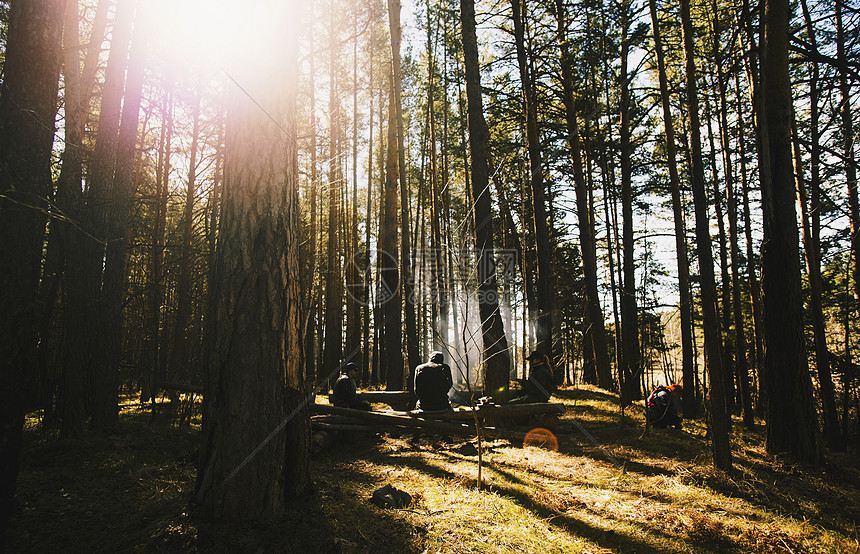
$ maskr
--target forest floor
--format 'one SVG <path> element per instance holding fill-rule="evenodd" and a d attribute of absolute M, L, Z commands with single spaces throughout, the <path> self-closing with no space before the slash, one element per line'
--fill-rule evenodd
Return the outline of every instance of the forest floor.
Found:
<path fill-rule="evenodd" d="M 622 419 L 616 397 L 594 388 L 561 389 L 555 398 L 569 407 L 556 429 L 558 451 L 499 440 L 483 444 L 481 488 L 478 484 L 477 444 L 457 437 L 367 434 L 327 447 L 312 458 L 313 494 L 294 505 L 276 523 L 249 525 L 209 521 L 188 504 L 194 485 L 199 416 L 180 426 L 176 413 L 165 409 L 155 415 L 133 403 L 124 404 L 119 427 L 110 435 L 89 435 L 83 441 L 65 442 L 44 434 L 29 420 L 18 483 L 17 508 L 8 536 L 11 552 L 379 552 L 384 553 L 439 552 L 860 552 L 860 461 L 856 444 L 848 453 L 827 453 L 823 466 L 805 466 L 765 455 L 763 426 L 748 432 L 736 421 L 733 439 L 734 469 L 730 474 L 713 469 L 704 423 L 688 420 L 682 430 L 644 429 L 640 408 L 628 409 Z M 405 509 L 381 509 L 369 502 L 373 491 L 386 483 L 412 494 L 413 503 Z"/>

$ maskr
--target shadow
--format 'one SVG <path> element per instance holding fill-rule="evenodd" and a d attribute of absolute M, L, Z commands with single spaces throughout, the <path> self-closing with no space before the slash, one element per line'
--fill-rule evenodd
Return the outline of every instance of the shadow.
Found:
<path fill-rule="evenodd" d="M 333 552 L 383 551 L 412 553 L 422 551 L 425 531 L 411 524 L 399 513 L 370 505 L 370 491 L 379 480 L 352 463 L 330 460 L 322 467 L 312 466 L 313 491 L 305 498 L 287 504 L 281 518 L 263 523 L 215 521 L 190 504 L 194 487 L 199 430 L 178 426 L 167 416 L 152 417 L 147 409 L 122 414 L 119 424 L 109 433 L 91 433 L 76 441 L 47 440 L 34 430 L 26 431 L 17 491 L 18 505 L 9 527 L 6 546 L 10 552 Z M 378 447 L 370 440 L 344 446 L 336 458 L 352 460 L 356 451 L 368 452 Z"/>
<path fill-rule="evenodd" d="M 557 528 L 569 534 L 587 539 L 601 548 L 609 549 L 615 552 L 689 552 L 689 546 L 682 548 L 667 545 L 661 548 L 659 539 L 651 542 L 623 533 L 619 533 L 592 525 L 584 518 L 563 512 L 537 500 L 528 494 L 508 484 L 491 483 L 486 485 L 486 490 L 507 498 Z M 451 479 L 452 474 L 422 458 L 397 458 L 400 464 L 414 470 L 439 479 Z M 526 488 L 533 488 L 535 484 L 526 482 L 514 474 L 493 464 L 487 467 L 512 484 L 518 484 Z M 652 533 L 664 540 L 670 535 L 639 523 L 633 523 L 639 533 Z M 671 537 L 676 541 L 684 542 L 677 537 Z"/>

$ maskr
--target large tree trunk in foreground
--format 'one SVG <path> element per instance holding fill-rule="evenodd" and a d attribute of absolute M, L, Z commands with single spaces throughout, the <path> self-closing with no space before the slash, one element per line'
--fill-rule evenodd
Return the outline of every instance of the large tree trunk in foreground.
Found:
<path fill-rule="evenodd" d="M 296 120 L 297 60 L 294 41 L 263 55 L 247 56 L 242 69 L 234 68 L 247 94 L 234 85 L 230 91 L 222 217 L 207 339 L 207 353 L 203 439 L 195 500 L 212 516 L 229 520 L 270 520 L 283 511 L 285 499 L 305 494 L 309 487 L 309 418 L 304 404 L 301 353 L 299 274 L 298 183 Z M 296 31 L 285 32 L 278 26 L 289 20 L 290 12 L 285 9 L 271 18 L 270 38 L 295 37 Z"/>
<path fill-rule="evenodd" d="M 765 116 L 770 165 L 761 171 L 769 171 L 769 179 L 763 179 L 764 242 L 762 246 L 762 280 L 765 333 L 765 367 L 768 398 L 768 425 L 766 445 L 769 454 L 789 453 L 801 460 L 815 463 L 820 461 L 822 453 L 813 403 L 803 328 L 799 244 L 795 207 L 794 180 L 790 140 L 791 105 L 792 101 L 788 59 L 789 13 L 788 0 L 768 0 L 765 7 L 764 58 L 762 68 L 763 94 L 767 99 Z"/>
<path fill-rule="evenodd" d="M 509 384 L 510 356 L 499 308 L 493 237 L 493 225 L 489 190 L 488 149 L 489 135 L 483 110 L 475 21 L 475 8 L 473 0 L 460 0 L 468 111 L 469 145 L 471 157 L 471 192 L 475 242 L 477 253 L 478 299 L 482 328 L 485 373 L 484 380 L 484 393 L 498 398 L 506 396 Z"/>
<path fill-rule="evenodd" d="M 35 371 L 35 360 L 38 338 L 36 333 L 37 295 L 48 201 L 51 181 L 50 160 L 56 110 L 58 80 L 61 58 L 61 35 L 65 0 L 30 0 L 14 2 L 11 6 L 0 105 L 0 243 L 0 552 L 5 549 L 5 530 L 12 511 L 25 412 L 33 396 L 31 379 Z"/>

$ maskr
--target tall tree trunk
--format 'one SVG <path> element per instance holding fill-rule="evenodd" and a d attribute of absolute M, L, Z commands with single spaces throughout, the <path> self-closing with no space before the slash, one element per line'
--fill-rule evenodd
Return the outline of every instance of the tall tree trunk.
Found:
<path fill-rule="evenodd" d="M 789 0 L 767 0 L 765 6 L 764 58 L 762 70 L 763 94 L 768 100 L 765 115 L 769 145 L 770 166 L 761 169 L 769 172 L 769 179 L 763 179 L 764 242 L 762 246 L 762 279 L 765 331 L 765 368 L 768 393 L 768 427 L 766 445 L 769 454 L 790 453 L 800 459 L 815 463 L 820 461 L 822 453 L 817 428 L 817 417 L 813 404 L 803 328 L 801 286 L 797 221 L 794 204 L 794 178 L 791 153 L 790 128 L 792 99 L 788 57 L 789 13 Z"/>
<path fill-rule="evenodd" d="M 103 368 L 99 373 L 107 379 L 104 384 L 105 416 L 116 416 L 116 409 L 118 382 L 118 371 L 122 357 L 122 318 L 126 276 L 125 265 L 129 219 L 134 193 L 135 151 L 137 143 L 139 116 L 143 86 L 145 47 L 147 26 L 139 22 L 135 31 L 134 42 L 129 58 L 121 120 L 117 140 L 115 167 L 110 199 L 111 210 L 106 221 L 106 246 L 100 315 L 100 328 L 98 349 L 101 353 Z M 94 412 L 94 421 L 98 415 Z"/>
<path fill-rule="evenodd" d="M 391 37 L 394 103 L 396 126 L 398 176 L 400 197 L 400 222 L 401 270 L 403 292 L 407 358 L 410 375 L 420 363 L 415 306 L 414 282 L 411 255 L 412 242 L 410 230 L 410 223 L 407 174 L 405 159 L 405 135 L 402 111 L 401 86 L 402 81 L 400 53 L 401 41 L 400 16 L 400 0 L 388 0 L 389 25 Z"/>
<path fill-rule="evenodd" d="M 373 183 L 373 177 L 374 113 L 374 65 L 371 61 L 368 65 L 369 110 L 367 168 L 367 201 L 365 215 L 365 248 L 367 256 L 363 280 L 363 309 L 364 313 L 363 326 L 363 352 L 361 368 L 361 381 L 365 384 L 370 382 L 371 355 L 370 346 L 370 322 L 372 315 L 371 302 L 372 274 L 372 263 L 370 246 L 371 242 Z M 374 41 L 373 25 L 370 25 L 369 51 L 372 52 Z"/>
<path fill-rule="evenodd" d="M 384 352 L 381 373 L 385 375 L 387 390 L 403 390 L 404 380 L 404 371 L 402 351 L 402 318 L 399 253 L 397 243 L 397 206 L 398 178 L 396 98 L 394 90 L 395 85 L 393 72 L 389 79 L 388 122 L 382 216 L 380 227 L 380 245 L 379 262 L 381 274 L 381 280 L 377 301 L 385 313 L 381 324 L 384 328 L 382 345 Z"/>
<path fill-rule="evenodd" d="M 425 5 L 427 16 L 427 54 L 428 58 L 427 97 L 428 106 L 427 119 L 429 132 L 430 168 L 429 172 L 431 220 L 430 274 L 431 322 L 433 350 L 443 350 L 448 342 L 448 301 L 446 285 L 446 269 L 442 245 L 443 207 L 439 184 L 439 167 L 437 145 L 437 131 L 435 101 L 435 71 L 436 71 L 430 2 L 426 0 Z"/>
<path fill-rule="evenodd" d="M 469 145 L 471 160 L 471 196 L 473 200 L 472 212 L 475 242 L 477 252 L 478 300 L 482 330 L 485 374 L 484 379 L 484 393 L 497 398 L 507 396 L 511 363 L 507 342 L 499 309 L 493 237 L 493 225 L 489 190 L 488 151 L 489 133 L 484 117 L 477 43 L 474 0 L 460 0 L 462 37 L 465 69 L 465 79 L 468 109 Z"/>
<path fill-rule="evenodd" d="M 325 291 L 325 336 L 322 373 L 332 383 L 337 377 L 337 369 L 343 361 L 343 282 L 340 252 L 345 243 L 341 235 L 341 193 L 342 182 L 340 164 L 340 144 L 342 117 L 339 96 L 339 43 L 337 35 L 337 9 L 334 2 L 330 2 L 329 55 L 330 82 L 329 113 L 329 138 L 328 215 L 327 269 Z"/>
<path fill-rule="evenodd" d="M 304 405 L 300 328 L 298 168 L 296 134 L 297 48 L 293 38 L 276 51 L 246 56 L 245 67 L 232 69 L 247 90 L 254 90 L 254 99 L 234 85 L 230 91 L 222 221 L 211 307 L 212 319 L 207 329 L 207 375 L 205 385 L 203 438 L 195 499 L 208 513 L 220 519 L 268 521 L 282 513 L 286 499 L 298 497 L 309 491 L 309 417 Z M 296 37 L 296 30 L 284 32 L 281 26 L 297 6 L 289 5 L 271 17 L 269 27 L 255 30 L 265 38 Z M 270 113 L 283 127 L 268 117 Z"/>
<path fill-rule="evenodd" d="M 597 264 L 593 208 L 586 179 L 583 172 L 582 147 L 574 103 L 572 62 L 570 58 L 567 36 L 566 9 L 560 0 L 556 0 L 558 32 L 557 38 L 561 52 L 562 85 L 564 98 L 567 137 L 576 194 L 583 272 L 585 281 L 584 294 L 584 302 L 588 315 L 587 340 L 591 342 L 595 365 L 598 386 L 608 390 L 615 390 L 615 383 L 612 377 L 608 354 L 608 349 L 603 314 L 599 299 L 597 276 Z M 537 222 L 538 215 L 536 206 L 535 218 Z M 540 256 L 540 242 L 537 249 Z"/>
<path fill-rule="evenodd" d="M 696 393 L 695 379 L 692 325 L 692 315 L 689 266 L 687 254 L 686 231 L 677 163 L 677 155 L 674 134 L 674 127 L 664 57 L 663 47 L 657 10 L 656 0 L 649 0 L 658 69 L 661 99 L 666 141 L 666 148 L 674 218 L 676 255 L 678 267 L 679 302 L 682 348 L 682 377 L 685 390 L 683 397 L 683 412 L 686 418 L 698 417 L 699 412 L 698 397 Z"/>
<path fill-rule="evenodd" d="M 316 73 L 315 56 L 308 56 L 309 77 L 308 92 L 309 96 L 310 160 L 308 186 L 309 190 L 309 209 L 308 260 L 309 270 L 307 276 L 303 275 L 302 285 L 305 292 L 303 299 L 305 310 L 305 323 L 303 327 L 305 374 L 311 380 L 322 377 L 316 363 L 317 306 L 318 268 L 318 236 L 322 233 L 318 232 L 318 207 L 319 187 L 317 171 L 316 83 Z M 312 51 L 316 47 L 313 30 L 315 25 L 309 25 L 309 43 Z M 315 21 L 314 7 L 316 3 L 308 3 L 309 19 Z"/>
<path fill-rule="evenodd" d="M 729 230 L 729 243 L 732 272 L 731 276 L 732 306 L 734 328 L 735 368 L 740 394 L 744 425 L 749 429 L 754 428 L 754 415 L 750 388 L 749 369 L 747 355 L 747 344 L 740 283 L 740 273 L 739 234 L 737 216 L 737 195 L 729 132 L 726 81 L 720 57 L 719 38 L 719 12 L 716 2 L 711 2 L 714 13 L 714 54 L 716 58 L 717 80 L 719 99 L 719 123 L 723 156 L 723 165 L 725 169 L 726 189 Z"/>
<path fill-rule="evenodd" d="M 697 250 L 701 283 L 701 295 L 706 362 L 710 385 L 709 396 L 709 415 L 712 434 L 712 451 L 714 464 L 718 469 L 729 470 L 732 464 L 731 447 L 729 438 L 731 422 L 730 415 L 727 411 L 723 372 L 723 363 L 711 243 L 707 196 L 705 189 L 704 168 L 702 157 L 693 39 L 693 34 L 689 0 L 680 0 L 680 7 L 684 47 L 689 125 L 691 134 L 691 175 L 696 221 Z"/>
<path fill-rule="evenodd" d="M 732 319 L 731 288 L 731 275 L 729 269 L 729 250 L 723 206 L 724 193 L 720 188 L 716 156 L 715 135 L 712 122 L 714 117 L 707 93 L 704 97 L 705 106 L 704 115 L 706 121 L 710 149 L 709 154 L 711 170 L 713 202 L 718 228 L 717 236 L 720 264 L 721 281 L 718 292 L 715 285 L 715 293 L 717 300 L 717 308 L 718 326 L 720 330 L 723 376 L 726 404 L 726 410 L 730 417 L 736 406 L 735 399 L 736 388 L 734 381 L 733 351 L 734 339 L 730 332 Z M 719 66 L 720 62 L 716 55 L 714 64 Z M 724 171 L 728 174 L 729 167 L 724 164 Z M 723 149 L 724 155 L 727 150 Z M 727 176 L 726 181 L 731 178 Z"/>
<path fill-rule="evenodd" d="M 810 293 L 809 302 L 809 311 L 812 321 L 817 373 L 818 377 L 825 439 L 830 447 L 839 450 L 844 449 L 836 408 L 834 386 L 831 375 L 822 304 L 822 286 L 820 270 L 820 255 L 818 244 L 813 241 L 809 212 L 809 202 L 802 164 L 800 141 L 797 132 L 796 122 L 792 115 L 792 139 L 795 175 L 797 186 L 798 202 L 801 212 L 801 227 Z M 813 136 L 818 134 L 813 130 Z"/>
<path fill-rule="evenodd" d="M 64 79 L 65 149 L 62 158 L 62 168 L 57 184 L 56 203 L 59 210 L 69 215 L 71 219 L 59 218 L 52 221 L 45 272 L 50 272 L 51 243 L 56 242 L 62 258 L 54 268 L 63 272 L 64 301 L 63 306 L 64 322 L 62 351 L 63 355 L 61 391 L 62 399 L 58 405 L 61 437 L 79 437 L 83 432 L 85 417 L 86 376 L 91 362 L 93 336 L 91 319 L 95 314 L 95 298 L 88 294 L 85 282 L 90 277 L 89 268 L 80 261 L 85 259 L 85 249 L 90 239 L 74 221 L 83 222 L 83 165 L 84 131 L 89 115 L 89 107 L 96 83 L 95 76 L 108 17 L 109 1 L 103 0 L 98 3 L 90 31 L 90 45 L 86 50 L 85 63 L 81 69 L 78 1 L 70 0 L 67 5 L 63 35 L 65 63 Z M 77 260 L 70 264 L 67 260 Z"/>
<path fill-rule="evenodd" d="M 851 93 L 848 78 L 848 62 L 845 49 L 846 38 L 843 24 L 844 0 L 836 0 L 835 6 L 837 35 L 836 40 L 838 73 L 840 96 L 840 104 L 839 109 L 841 117 L 843 145 L 843 161 L 845 169 L 848 192 L 848 201 L 851 237 L 850 242 L 855 310 L 860 311 L 860 200 L 858 200 L 858 190 L 857 167 L 854 152 L 855 137 L 851 102 Z"/>
<path fill-rule="evenodd" d="M 361 362 L 361 284 L 359 280 L 358 253 L 359 238 L 358 231 L 358 93 L 359 89 L 358 78 L 358 23 L 357 16 L 353 23 L 353 57 L 352 132 L 351 142 L 352 146 L 352 186 L 351 203 L 347 204 L 351 210 L 348 227 L 349 246 L 347 250 L 348 262 L 346 267 L 347 273 L 347 308 L 346 333 L 347 359 L 356 362 Z"/>
<path fill-rule="evenodd" d="M 759 168 L 770 168 L 768 126 L 765 121 L 765 112 L 763 86 L 764 79 L 759 69 L 759 60 L 764 57 L 761 51 L 764 43 L 757 44 L 755 39 L 756 31 L 753 26 L 749 0 L 742 0 L 739 25 L 746 36 L 746 43 L 749 53 L 745 58 L 749 87 L 750 102 L 755 133 L 756 154 Z M 767 410 L 767 373 L 764 368 L 765 344 L 764 333 L 765 335 L 764 309 L 761 297 L 762 291 L 752 286 L 755 281 L 755 268 L 753 263 L 749 265 L 751 293 L 755 326 L 757 330 L 757 344 L 758 393 L 757 412 L 764 417 Z M 752 252 L 752 245 L 750 227 L 748 192 L 748 187 L 743 189 L 744 196 L 747 244 L 748 252 Z M 771 178 L 770 170 L 759 170 L 760 185 L 763 190 L 772 188 L 769 182 Z M 760 17 L 759 33 L 763 38 L 765 19 Z M 748 256 L 749 261 L 756 259 Z M 745 157 L 740 160 L 745 164 Z"/>
<path fill-rule="evenodd" d="M 826 329 L 822 304 L 822 292 L 820 238 L 820 179 L 821 151 L 819 125 L 819 71 L 818 62 L 812 61 L 809 85 L 810 106 L 809 111 L 810 144 L 811 146 L 809 187 L 811 194 L 808 193 L 800 168 L 796 167 L 796 173 L 799 200 L 801 211 L 803 244 L 810 290 L 809 310 L 812 320 L 817 372 L 823 411 L 824 436 L 829 446 L 837 450 L 843 450 L 845 446 L 839 424 L 826 335 Z M 816 32 L 805 0 L 801 0 L 801 4 L 804 15 L 809 43 L 814 52 L 818 51 Z M 794 134 L 795 162 L 796 166 L 800 163 L 799 138 L 795 130 Z"/>
<path fill-rule="evenodd" d="M 632 151 L 631 144 L 630 88 L 631 80 L 628 71 L 630 12 L 631 8 L 629 0 L 624 0 L 621 5 L 622 13 L 620 106 L 620 150 L 622 226 L 623 270 L 622 292 L 620 303 L 622 326 L 622 366 L 619 372 L 622 377 L 622 391 L 621 402 L 624 407 L 641 396 L 636 379 L 641 370 L 641 358 L 639 352 L 639 328 L 635 281 L 635 259 L 633 225 Z M 689 390 L 686 396 L 695 397 Z M 693 415 L 685 411 L 685 416 Z"/>
<path fill-rule="evenodd" d="M 0 235 L 3 239 L 0 243 L 0 551 L 4 550 L 7 523 L 13 511 L 24 417 L 34 397 L 32 386 L 38 344 L 36 315 L 38 311 L 37 296 L 47 209 L 51 183 L 50 160 L 57 103 L 58 80 L 62 56 L 61 42 L 65 0 L 33 0 L 13 3 L 10 7 L 0 103 Z"/>
<path fill-rule="evenodd" d="M 85 418 L 85 382 L 89 353 L 86 318 L 92 317 L 92 311 L 86 312 L 87 304 L 79 284 L 83 276 L 80 263 L 67 263 L 67 260 L 79 260 L 82 239 L 75 225 L 63 218 L 59 218 L 51 224 L 48 251 L 49 260 L 53 244 L 59 250 L 56 271 L 63 274 L 65 285 L 63 309 L 65 316 L 62 350 L 65 358 L 62 366 L 61 399 L 58 406 L 60 421 L 60 437 L 65 438 L 78 438 L 83 434 Z M 81 80 L 78 0 L 72 0 L 67 3 L 63 35 L 64 64 L 65 148 L 62 158 L 62 165 L 57 184 L 56 203 L 58 210 L 76 217 L 80 212 L 83 197 L 82 184 L 83 138 L 87 112 L 85 108 L 83 88 L 89 86 Z M 46 260 L 46 273 L 51 268 Z"/>
<path fill-rule="evenodd" d="M 176 293 L 176 315 L 174 325 L 172 346 L 168 367 L 172 376 L 180 381 L 186 381 L 189 375 L 187 369 L 188 359 L 189 325 L 192 307 L 191 261 L 194 226 L 194 208 L 196 196 L 197 161 L 200 125 L 201 86 L 199 82 L 192 104 L 192 132 L 189 158 L 189 167 L 183 215 L 182 237 L 180 249 L 179 276 Z"/>
<path fill-rule="evenodd" d="M 110 50 L 103 88 L 97 136 L 89 177 L 86 221 L 92 226 L 94 240 L 89 241 L 87 256 L 82 262 L 87 264 L 87 291 L 98 299 L 97 314 L 104 315 L 105 299 L 99 290 L 103 276 L 103 262 L 108 235 L 108 220 L 113 208 L 110 204 L 110 191 L 115 172 L 122 99 L 135 4 L 134 0 L 123 0 L 118 3 L 114 23 Z M 94 345 L 91 365 L 91 427 L 95 429 L 106 429 L 116 422 L 118 415 L 117 382 L 117 366 L 112 363 L 113 352 L 101 350 L 100 345 L 102 329 L 98 320 L 90 321 Z"/>
<path fill-rule="evenodd" d="M 750 297 L 750 310 L 752 315 L 753 331 L 753 363 L 754 375 L 760 376 L 764 354 L 763 341 L 763 324 L 761 320 L 761 302 L 759 281 L 756 274 L 756 258 L 753 246 L 752 231 L 748 186 L 748 174 L 746 162 L 745 130 L 740 88 L 740 78 L 736 73 L 736 91 L 738 147 L 740 154 L 741 201 L 743 214 L 746 258 L 747 284 Z M 763 414 L 763 403 L 760 395 L 754 407 L 756 415 Z M 750 383 L 750 395 L 754 387 L 754 383 Z"/>
<path fill-rule="evenodd" d="M 527 10 L 526 0 L 511 0 L 515 42 L 522 90 L 523 110 L 526 120 L 526 143 L 529 161 L 529 184 L 532 195 L 533 219 L 533 226 L 537 264 L 536 287 L 537 312 L 536 333 L 537 348 L 553 361 L 552 334 L 554 311 L 552 272 L 552 249 L 547 213 L 539 131 L 537 117 L 537 107 L 533 80 L 529 70 L 529 62 L 525 44 L 524 14 Z"/>

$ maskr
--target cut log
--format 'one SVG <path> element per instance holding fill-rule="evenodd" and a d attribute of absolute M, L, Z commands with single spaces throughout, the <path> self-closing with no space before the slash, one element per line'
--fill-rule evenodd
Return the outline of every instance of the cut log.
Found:
<path fill-rule="evenodd" d="M 359 399 L 365 401 L 372 403 L 385 403 L 391 405 L 392 402 L 397 404 L 411 402 L 414 398 L 413 394 L 409 391 L 359 391 L 357 394 Z"/>
<path fill-rule="evenodd" d="M 194 393 L 198 393 L 202 394 L 204 391 L 203 385 L 198 385 L 177 383 L 167 382 L 162 382 L 160 385 L 161 388 L 165 390 L 176 390 L 181 392 Z"/>
<path fill-rule="evenodd" d="M 475 430 L 473 426 L 459 423 L 442 421 L 420 418 L 392 412 L 369 412 L 324 405 L 310 405 L 312 414 L 322 414 L 344 416 L 348 416 L 363 422 L 373 423 L 382 426 L 394 426 L 413 430 L 446 434 L 454 434 L 460 436 L 475 436 Z M 486 437 L 493 437 L 504 438 L 514 441 L 523 441 L 525 433 L 488 427 L 483 427 L 482 434 Z"/>
<path fill-rule="evenodd" d="M 563 414 L 566 409 L 563 404 L 555 403 L 529 403 L 527 404 L 514 404 L 506 405 L 484 404 L 473 408 L 464 406 L 455 408 L 446 412 L 430 413 L 413 410 L 405 413 L 411 417 L 442 420 L 473 421 L 476 412 L 480 419 L 487 417 L 491 418 L 508 417 L 513 418 L 544 414 Z"/>

